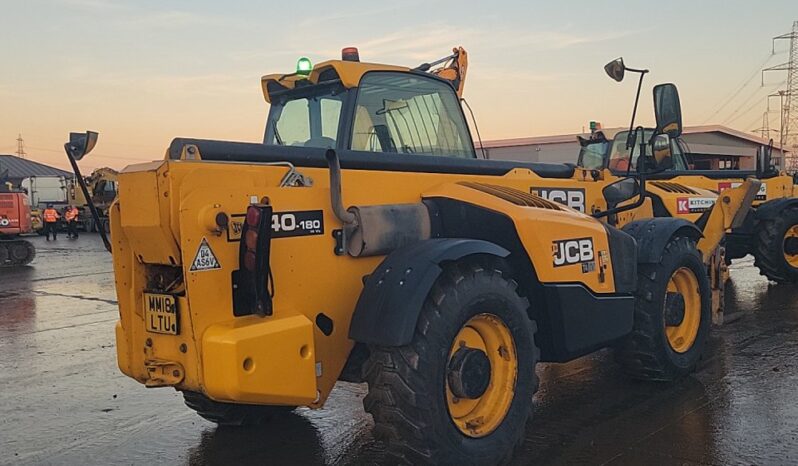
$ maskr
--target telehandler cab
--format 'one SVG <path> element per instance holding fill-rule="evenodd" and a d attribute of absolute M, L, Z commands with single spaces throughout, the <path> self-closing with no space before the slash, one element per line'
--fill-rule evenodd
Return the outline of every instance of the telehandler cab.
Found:
<path fill-rule="evenodd" d="M 685 150 L 687 146 L 681 138 L 672 138 L 673 165 L 670 169 L 648 176 L 651 180 L 649 192 L 653 201 L 654 215 L 658 217 L 672 216 L 697 221 L 701 214 L 711 208 L 718 194 L 727 189 L 738 186 L 747 179 L 756 178 L 761 183 L 753 201 L 753 207 L 740 224 L 736 225 L 727 232 L 724 244 L 726 262 L 752 254 L 761 274 L 778 283 L 798 283 L 798 193 L 792 176 L 775 168 L 771 163 L 772 143 L 760 146 L 756 160 L 756 170 L 692 170 Z M 578 167 L 598 171 L 609 182 L 616 178 L 625 176 L 629 168 L 634 169 L 639 152 L 648 150 L 645 145 L 640 148 L 629 138 L 630 132 L 622 131 L 608 137 L 604 132 L 594 132 L 590 138 L 579 138 L 581 147 L 578 160 Z M 663 191 L 681 193 L 675 200 L 659 195 Z M 613 66 L 624 66 L 621 58 L 607 65 L 606 70 Z M 656 130 L 648 127 L 643 138 L 649 138 Z"/>
<path fill-rule="evenodd" d="M 119 174 L 119 194 L 111 209 L 111 241 L 120 315 L 116 330 L 118 364 L 121 371 L 149 387 L 175 387 L 201 416 L 220 424 L 252 425 L 298 406 L 322 408 L 337 380 L 368 383 L 364 407 L 374 418 L 376 436 L 384 440 L 392 463 L 493 464 L 508 459 L 523 437 L 537 385 L 536 363 L 569 361 L 601 348 L 612 347 L 621 365 L 632 377 L 669 382 L 693 371 L 704 349 L 710 329 L 710 283 L 698 246 L 703 231 L 681 218 L 656 218 L 629 222 L 623 230 L 529 192 L 534 188 L 582 177 L 573 166 L 478 160 L 457 94 L 463 87 L 452 83 L 465 53 L 458 49 L 440 69 L 360 63 L 355 52 L 312 66 L 303 58 L 296 73 L 269 75 L 262 79 L 263 95 L 270 105 L 263 144 L 175 138 L 162 161 L 129 166 Z M 657 151 L 637 173 L 602 189 L 612 203 L 601 207 L 605 216 L 620 216 L 647 202 L 645 175 L 670 166 L 666 133 L 653 139 Z M 680 122 L 669 93 L 656 107 L 658 118 Z M 72 163 L 84 155 L 81 144 L 93 138 L 74 134 L 67 151 Z M 731 215 L 745 205 L 730 198 L 722 214 Z"/>

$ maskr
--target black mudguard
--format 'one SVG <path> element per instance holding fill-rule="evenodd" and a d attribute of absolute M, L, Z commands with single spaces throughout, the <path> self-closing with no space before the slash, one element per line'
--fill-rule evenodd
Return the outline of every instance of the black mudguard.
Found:
<path fill-rule="evenodd" d="M 798 206 L 798 198 L 781 198 L 768 201 L 758 206 L 755 210 L 755 217 L 757 221 L 768 220 L 772 220 L 779 216 L 784 209 Z"/>
<path fill-rule="evenodd" d="M 677 234 L 695 239 L 696 241 L 703 236 L 701 230 L 694 224 L 684 219 L 667 217 L 669 218 L 653 218 L 631 222 L 623 227 L 622 231 L 634 237 L 637 243 L 637 264 L 660 263 L 664 249 L 671 238 Z"/>
<path fill-rule="evenodd" d="M 425 299 L 442 271 L 441 263 L 458 260 L 470 255 L 483 254 L 504 258 L 511 254 L 505 249 L 489 241 L 469 239 L 430 239 L 396 250 L 389 254 L 367 279 L 356 306 L 349 329 L 349 338 L 357 342 L 387 346 L 401 346 L 411 342 L 418 318 Z"/>

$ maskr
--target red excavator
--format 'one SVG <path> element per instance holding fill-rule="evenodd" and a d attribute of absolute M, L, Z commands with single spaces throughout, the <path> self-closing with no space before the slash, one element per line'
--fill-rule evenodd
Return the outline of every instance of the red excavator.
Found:
<path fill-rule="evenodd" d="M 29 264 L 35 256 L 35 248 L 30 242 L 20 238 L 21 234 L 32 232 L 30 205 L 26 193 L 19 191 L 15 191 L 4 185 L 0 185 L 0 268 L 5 267 L 23 266 Z"/>

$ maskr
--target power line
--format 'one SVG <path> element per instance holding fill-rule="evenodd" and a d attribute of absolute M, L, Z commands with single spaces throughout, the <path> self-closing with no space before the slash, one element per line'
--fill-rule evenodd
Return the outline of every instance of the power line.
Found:
<path fill-rule="evenodd" d="M 123 156 L 111 155 L 100 154 L 92 152 L 91 158 L 95 158 L 94 157 L 115 159 L 126 160 L 140 161 L 151 160 L 145 157 L 127 157 Z M 53 149 L 28 146 L 31 150 L 32 149 L 39 151 L 55 153 L 64 154 L 64 150 L 57 150 Z"/>
<path fill-rule="evenodd" d="M 753 93 L 747 98 L 731 113 L 720 123 L 724 124 L 728 124 L 736 120 L 745 115 L 760 102 L 754 102 L 754 104 L 746 108 L 746 110 L 742 113 L 737 114 L 744 106 L 751 102 L 751 100 L 764 90 L 769 90 L 784 83 L 777 83 L 755 89 Z"/>
<path fill-rule="evenodd" d="M 769 54 L 765 60 L 761 63 L 747 80 L 735 91 L 726 99 L 724 103 L 713 112 L 710 116 L 705 119 L 703 123 L 705 124 L 719 113 L 740 94 L 744 88 L 748 86 L 759 73 L 760 73 L 762 69 L 773 56 L 773 54 Z"/>

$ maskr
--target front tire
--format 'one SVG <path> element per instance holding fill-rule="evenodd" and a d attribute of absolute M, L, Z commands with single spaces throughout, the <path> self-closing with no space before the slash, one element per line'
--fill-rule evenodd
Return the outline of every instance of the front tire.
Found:
<path fill-rule="evenodd" d="M 616 352 L 616 358 L 628 374 L 635 378 L 660 381 L 672 381 L 692 372 L 701 358 L 711 327 L 711 293 L 709 279 L 699 251 L 694 241 L 685 237 L 674 237 L 666 245 L 660 262 L 655 264 L 639 264 L 638 269 L 638 289 L 636 297 L 633 331 L 620 344 Z"/>
<path fill-rule="evenodd" d="M 276 418 L 292 411 L 295 407 L 287 406 L 267 406 L 217 402 L 200 393 L 184 391 L 183 395 L 185 404 L 203 418 L 222 426 L 250 427 L 263 425 Z"/>
<path fill-rule="evenodd" d="M 411 343 L 401 347 L 372 347 L 365 374 L 369 389 L 363 406 L 374 417 L 374 436 L 385 442 L 390 464 L 496 464 L 508 460 L 523 437 L 525 425 L 531 413 L 532 399 L 538 384 L 535 369 L 540 353 L 534 341 L 535 323 L 528 318 L 529 302 L 517 293 L 517 283 L 504 277 L 498 269 L 487 264 L 458 262 L 447 266 L 425 300 Z"/>
<path fill-rule="evenodd" d="M 779 283 L 798 283 L 798 207 L 784 209 L 775 219 L 762 221 L 758 226 L 754 236 L 754 245 L 753 252 L 755 259 L 755 266 L 759 269 L 761 274 L 765 276 L 770 280 Z"/>

